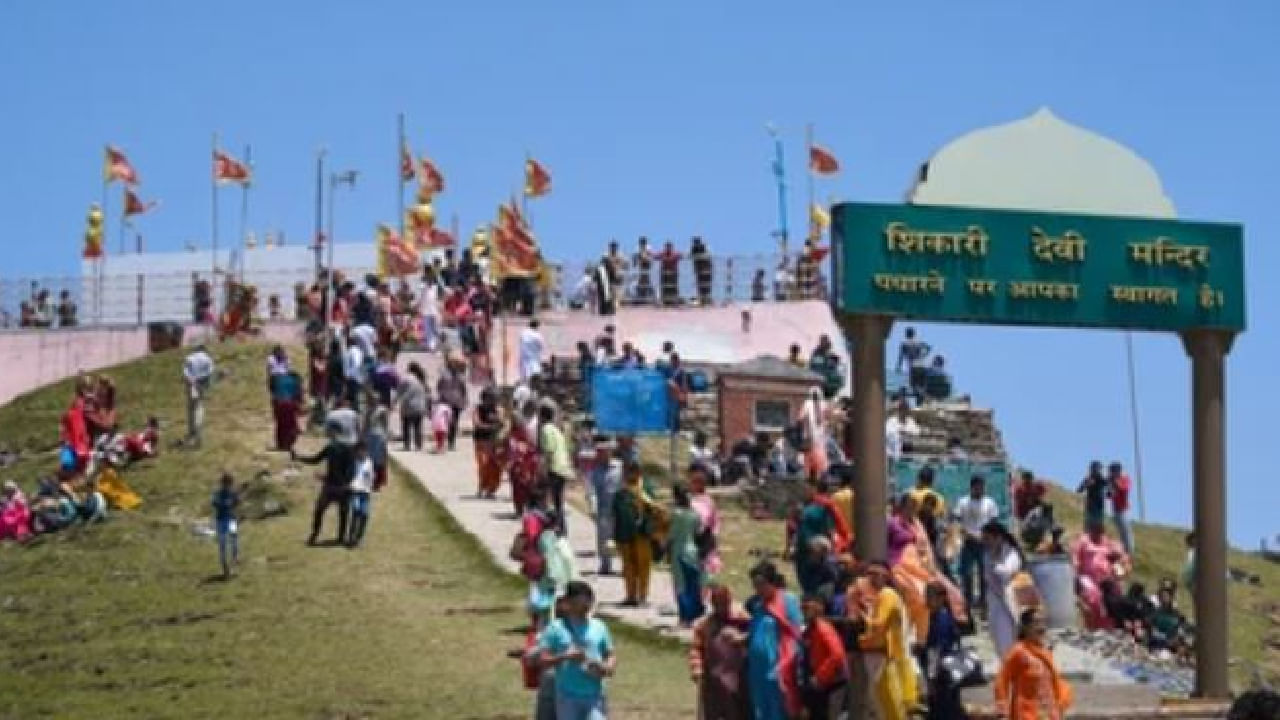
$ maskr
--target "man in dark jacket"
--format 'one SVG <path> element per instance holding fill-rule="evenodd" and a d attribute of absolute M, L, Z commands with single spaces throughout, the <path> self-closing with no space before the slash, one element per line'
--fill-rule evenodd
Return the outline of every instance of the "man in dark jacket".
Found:
<path fill-rule="evenodd" d="M 337 542 L 341 545 L 347 538 L 347 529 L 350 506 L 350 486 L 355 472 L 355 460 L 354 449 L 331 434 L 326 446 L 318 453 L 312 456 L 299 456 L 291 450 L 291 459 L 310 465 L 316 465 L 322 462 L 326 462 L 326 469 L 319 494 L 314 507 L 312 529 L 307 545 L 315 545 L 321 529 L 325 512 L 331 503 L 337 503 L 339 512 Z"/>

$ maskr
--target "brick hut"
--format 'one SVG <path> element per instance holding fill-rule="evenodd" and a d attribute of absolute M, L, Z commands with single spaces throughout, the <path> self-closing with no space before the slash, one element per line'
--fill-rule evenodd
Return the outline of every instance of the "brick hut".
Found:
<path fill-rule="evenodd" d="M 795 367 L 783 359 L 772 355 L 762 355 L 751 360 L 721 369 L 717 381 L 721 437 L 727 447 L 741 439 L 762 431 L 776 437 L 798 414 L 810 390 L 821 385 L 821 377 L 807 369 Z"/>

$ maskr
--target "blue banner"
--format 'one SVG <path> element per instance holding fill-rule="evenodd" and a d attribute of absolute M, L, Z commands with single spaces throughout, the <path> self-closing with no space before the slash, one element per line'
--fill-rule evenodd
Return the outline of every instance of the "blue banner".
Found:
<path fill-rule="evenodd" d="M 672 429 L 672 403 L 667 388 L 667 377 L 662 372 L 652 369 L 613 369 L 597 368 L 592 377 L 591 398 L 593 414 L 598 429 L 602 432 L 624 434 L 667 433 Z"/>

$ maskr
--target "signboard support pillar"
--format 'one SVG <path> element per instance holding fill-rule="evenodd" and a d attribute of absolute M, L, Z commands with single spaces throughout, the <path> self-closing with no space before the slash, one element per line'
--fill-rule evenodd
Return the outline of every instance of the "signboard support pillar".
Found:
<path fill-rule="evenodd" d="M 1199 697 L 1222 699 L 1230 698 L 1228 625 L 1227 552 L 1225 487 L 1225 359 L 1234 338 L 1232 333 L 1208 330 L 1191 330 L 1182 335 L 1184 346 L 1192 362 L 1193 485 L 1195 544 L 1194 604 L 1196 613 L 1196 692 Z"/>
<path fill-rule="evenodd" d="M 855 521 L 856 529 L 855 546 L 857 557 L 866 560 L 883 560 L 886 555 L 886 511 L 888 478 L 885 453 L 886 363 L 885 345 L 893 321 L 891 317 L 878 315 L 853 315 L 846 321 L 845 328 L 851 335 L 853 344 L 853 390 L 852 447 L 855 459 Z"/>

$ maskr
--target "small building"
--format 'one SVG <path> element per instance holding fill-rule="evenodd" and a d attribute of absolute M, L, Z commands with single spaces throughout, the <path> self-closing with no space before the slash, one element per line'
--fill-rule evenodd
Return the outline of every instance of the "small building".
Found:
<path fill-rule="evenodd" d="M 821 385 L 822 377 L 807 369 L 794 366 L 783 359 L 772 355 L 762 355 L 750 360 L 723 368 L 719 371 L 717 382 L 720 433 L 726 448 L 745 437 L 752 437 L 758 432 L 768 432 L 772 437 L 782 432 L 799 413 L 810 390 Z"/>

